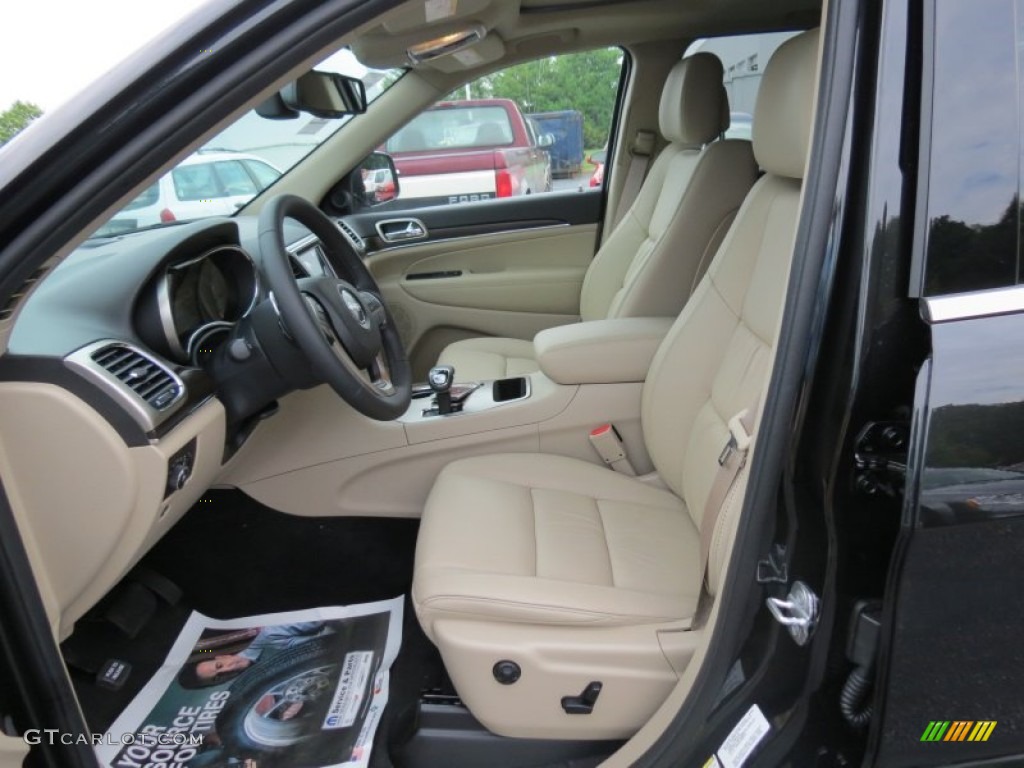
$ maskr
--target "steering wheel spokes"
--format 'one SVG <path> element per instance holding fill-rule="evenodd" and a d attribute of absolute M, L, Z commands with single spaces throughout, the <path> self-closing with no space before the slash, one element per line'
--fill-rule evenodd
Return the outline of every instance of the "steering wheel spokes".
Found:
<path fill-rule="evenodd" d="M 374 280 L 365 265 L 332 221 L 304 199 L 290 195 L 282 195 L 270 201 L 260 215 L 260 242 L 266 274 L 272 288 L 276 307 L 288 334 L 303 351 L 321 377 L 348 402 L 367 416 L 381 420 L 395 419 L 406 411 L 411 399 L 411 372 L 396 330 Z M 332 263 L 344 270 L 343 280 L 325 276 L 295 279 L 284 243 L 283 221 L 287 217 L 295 219 L 312 231 L 320 240 Z"/>

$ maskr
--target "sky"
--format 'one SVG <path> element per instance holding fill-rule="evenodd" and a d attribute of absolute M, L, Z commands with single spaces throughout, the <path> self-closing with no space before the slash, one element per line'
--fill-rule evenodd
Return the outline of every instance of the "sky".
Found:
<path fill-rule="evenodd" d="M 162 31 L 207 1 L 205 0 L 15 0 L 6 4 L 0 31 L 0 112 L 18 100 L 33 102 L 47 112 L 70 98 L 130 54 L 160 35 Z"/>

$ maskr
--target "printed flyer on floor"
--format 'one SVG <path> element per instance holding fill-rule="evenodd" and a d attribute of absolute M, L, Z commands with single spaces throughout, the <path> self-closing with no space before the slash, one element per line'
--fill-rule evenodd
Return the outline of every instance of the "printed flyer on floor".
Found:
<path fill-rule="evenodd" d="M 97 750 L 102 765 L 116 768 L 237 766 L 241 768 L 324 768 L 328 766 L 360 767 L 368 764 L 373 737 L 388 697 L 389 670 L 401 645 L 403 598 L 345 607 L 331 607 L 218 621 L 194 612 L 181 632 L 163 665 L 109 729 Z"/>

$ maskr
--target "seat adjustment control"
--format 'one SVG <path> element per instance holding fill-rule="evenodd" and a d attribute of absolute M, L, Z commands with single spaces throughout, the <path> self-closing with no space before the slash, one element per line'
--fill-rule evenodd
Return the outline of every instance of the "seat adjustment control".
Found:
<path fill-rule="evenodd" d="M 502 660 L 495 663 L 492 673 L 496 681 L 504 685 L 509 685 L 514 683 L 521 677 L 521 668 L 516 662 L 509 660 Z"/>
<path fill-rule="evenodd" d="M 564 711 L 568 714 L 591 714 L 603 687 L 601 681 L 593 681 L 588 684 L 580 695 L 576 696 L 566 696 L 561 699 L 561 705 Z"/>

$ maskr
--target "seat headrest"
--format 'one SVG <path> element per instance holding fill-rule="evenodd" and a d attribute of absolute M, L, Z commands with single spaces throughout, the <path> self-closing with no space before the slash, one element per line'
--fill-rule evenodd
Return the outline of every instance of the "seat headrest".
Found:
<path fill-rule="evenodd" d="M 764 172 L 791 178 L 802 178 L 809 145 L 817 68 L 819 29 L 813 29 L 791 38 L 776 50 L 766 67 L 757 98 L 752 129 L 754 156 Z"/>
<path fill-rule="evenodd" d="M 717 56 L 706 51 L 691 55 L 674 65 L 666 80 L 659 107 L 659 126 L 661 134 L 669 141 L 692 145 L 706 144 L 718 137 L 722 131 L 722 114 L 729 112 L 723 82 L 723 66 Z"/>

